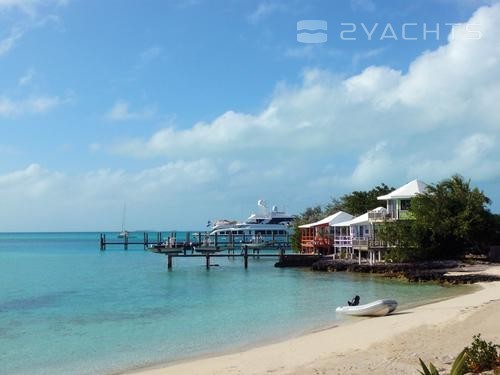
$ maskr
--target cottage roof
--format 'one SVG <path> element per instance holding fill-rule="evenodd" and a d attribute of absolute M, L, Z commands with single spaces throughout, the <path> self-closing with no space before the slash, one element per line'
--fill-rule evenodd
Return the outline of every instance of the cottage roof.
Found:
<path fill-rule="evenodd" d="M 404 199 L 408 199 L 413 197 L 418 194 L 424 193 L 427 187 L 427 184 L 417 179 L 415 179 L 404 185 L 395 190 L 389 194 L 377 197 L 378 200 Z"/>
<path fill-rule="evenodd" d="M 352 226 L 350 225 L 369 223 L 369 213 L 373 212 L 375 213 L 386 212 L 387 210 L 383 207 L 378 207 L 374 209 L 367 212 L 366 213 L 347 221 L 339 222 L 333 225 L 335 227 L 339 227 Z"/>
<path fill-rule="evenodd" d="M 313 223 L 305 224 L 298 227 L 301 228 L 309 228 L 321 225 L 328 225 L 333 226 L 335 223 L 343 221 L 350 220 L 354 217 L 346 212 L 340 211 L 336 213 L 318 221 Z"/>

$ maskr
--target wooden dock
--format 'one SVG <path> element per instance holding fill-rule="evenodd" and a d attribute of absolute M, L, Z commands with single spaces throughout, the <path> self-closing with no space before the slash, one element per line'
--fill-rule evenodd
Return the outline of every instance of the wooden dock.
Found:
<path fill-rule="evenodd" d="M 226 249 L 242 249 L 246 245 L 250 250 L 269 249 L 278 249 L 282 247 L 290 248 L 289 242 L 267 241 L 259 243 L 253 243 L 249 237 L 246 239 L 250 241 L 235 241 L 233 236 L 228 240 L 221 239 L 217 234 L 210 236 L 208 232 L 182 232 L 185 234 L 178 237 L 178 233 L 174 231 L 170 232 L 132 232 L 127 236 L 120 238 L 117 237 L 118 234 L 112 234 L 114 238 L 108 238 L 109 234 L 104 233 L 100 233 L 99 244 L 100 251 L 106 250 L 108 246 L 118 246 L 127 251 L 130 245 L 140 245 L 146 250 L 152 247 L 162 247 L 179 249 L 198 247 L 206 242 L 210 242 L 210 245 Z"/>
<path fill-rule="evenodd" d="M 155 253 L 166 255 L 167 259 L 167 268 L 172 270 L 173 262 L 173 258 L 205 258 L 205 265 L 208 270 L 212 265 L 209 261 L 213 258 L 219 258 L 223 257 L 232 258 L 244 258 L 244 268 L 248 269 L 248 262 L 249 258 L 272 257 L 282 259 L 285 255 L 285 249 L 281 248 L 277 250 L 266 250 L 266 252 L 261 252 L 261 249 L 248 250 L 248 246 L 244 245 L 241 251 L 237 251 L 233 248 L 211 247 L 203 247 L 188 249 L 175 249 L 167 248 L 163 249 L 159 248 L 150 250 Z"/>
<path fill-rule="evenodd" d="M 192 240 L 191 233 L 186 231 L 186 237 L 178 240 L 176 232 L 153 232 L 153 236 L 151 232 L 131 232 L 129 235 L 122 238 L 109 239 L 106 233 L 100 233 L 99 244 L 100 250 L 103 251 L 109 246 L 118 246 L 123 247 L 124 250 L 128 250 L 130 245 L 140 245 L 146 250 L 151 246 L 161 246 L 165 244 L 164 238 L 163 236 L 168 233 L 169 242 L 168 246 L 174 248 L 182 248 L 186 246 L 194 246 L 192 245 L 201 243 L 202 234 L 199 232 L 199 242 L 195 244 Z"/>
<path fill-rule="evenodd" d="M 100 250 L 104 251 L 110 246 L 118 246 L 126 250 L 132 245 L 140 246 L 153 253 L 161 254 L 167 256 L 167 268 L 172 270 L 173 262 L 173 258 L 205 258 L 206 269 L 208 269 L 213 266 L 210 262 L 212 258 L 218 258 L 222 257 L 233 258 L 243 258 L 244 268 L 248 268 L 248 262 L 249 258 L 263 258 L 272 257 L 277 258 L 281 261 L 285 256 L 285 247 L 289 248 L 288 244 L 273 243 L 269 242 L 260 244 L 250 243 L 218 242 L 216 237 L 213 245 L 203 245 L 206 234 L 198 232 L 193 237 L 189 231 L 179 242 L 176 232 L 153 232 L 153 236 L 150 232 L 132 232 L 128 237 L 108 239 L 106 233 L 100 233 L 99 244 Z M 170 234 L 166 240 L 163 236 Z M 197 242 L 191 241 L 196 237 Z"/>

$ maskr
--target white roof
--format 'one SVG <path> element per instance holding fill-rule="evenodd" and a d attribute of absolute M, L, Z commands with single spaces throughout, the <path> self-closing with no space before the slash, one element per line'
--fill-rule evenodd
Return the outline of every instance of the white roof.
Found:
<path fill-rule="evenodd" d="M 335 227 L 339 227 L 352 226 L 350 225 L 369 223 L 369 213 L 373 212 L 377 213 L 387 211 L 384 207 L 378 207 L 374 209 L 369 211 L 364 214 L 347 221 L 341 222 L 339 222 L 333 225 Z"/>
<path fill-rule="evenodd" d="M 327 225 L 333 226 L 335 223 L 343 221 L 350 220 L 354 217 L 346 212 L 340 211 L 336 213 L 316 222 L 303 225 L 299 226 L 299 228 L 309 228 L 321 225 L 329 224 Z"/>
<path fill-rule="evenodd" d="M 378 200 L 404 199 L 408 199 L 413 197 L 418 194 L 424 193 L 427 187 L 427 184 L 419 180 L 415 179 L 386 195 L 377 197 Z"/>

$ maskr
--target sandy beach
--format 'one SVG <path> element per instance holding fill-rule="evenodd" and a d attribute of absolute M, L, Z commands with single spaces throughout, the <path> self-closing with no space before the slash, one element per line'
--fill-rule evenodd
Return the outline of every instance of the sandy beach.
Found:
<path fill-rule="evenodd" d="M 472 293 L 402 311 L 396 314 L 384 317 L 364 319 L 345 325 L 309 334 L 282 342 L 263 346 L 236 353 L 190 361 L 159 368 L 144 369 L 134 373 L 140 375 L 197 374 L 358 374 L 410 374 L 418 374 L 418 357 L 432 362 L 440 369 L 448 369 L 455 356 L 467 345 L 471 343 L 473 334 L 480 333 L 485 339 L 500 343 L 500 322 L 498 318 L 500 310 L 500 282 L 476 284 L 477 290 Z M 500 266 L 491 266 L 484 272 L 500 275 Z"/>

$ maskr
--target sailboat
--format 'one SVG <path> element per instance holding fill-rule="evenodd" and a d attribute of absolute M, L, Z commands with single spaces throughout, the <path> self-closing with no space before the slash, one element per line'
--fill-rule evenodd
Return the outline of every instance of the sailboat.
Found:
<path fill-rule="evenodd" d="M 122 222 L 121 231 L 118 235 L 117 237 L 120 238 L 128 238 L 130 237 L 130 233 L 126 230 L 125 229 L 125 222 L 126 210 L 126 206 L 124 203 L 123 209 Z"/>

